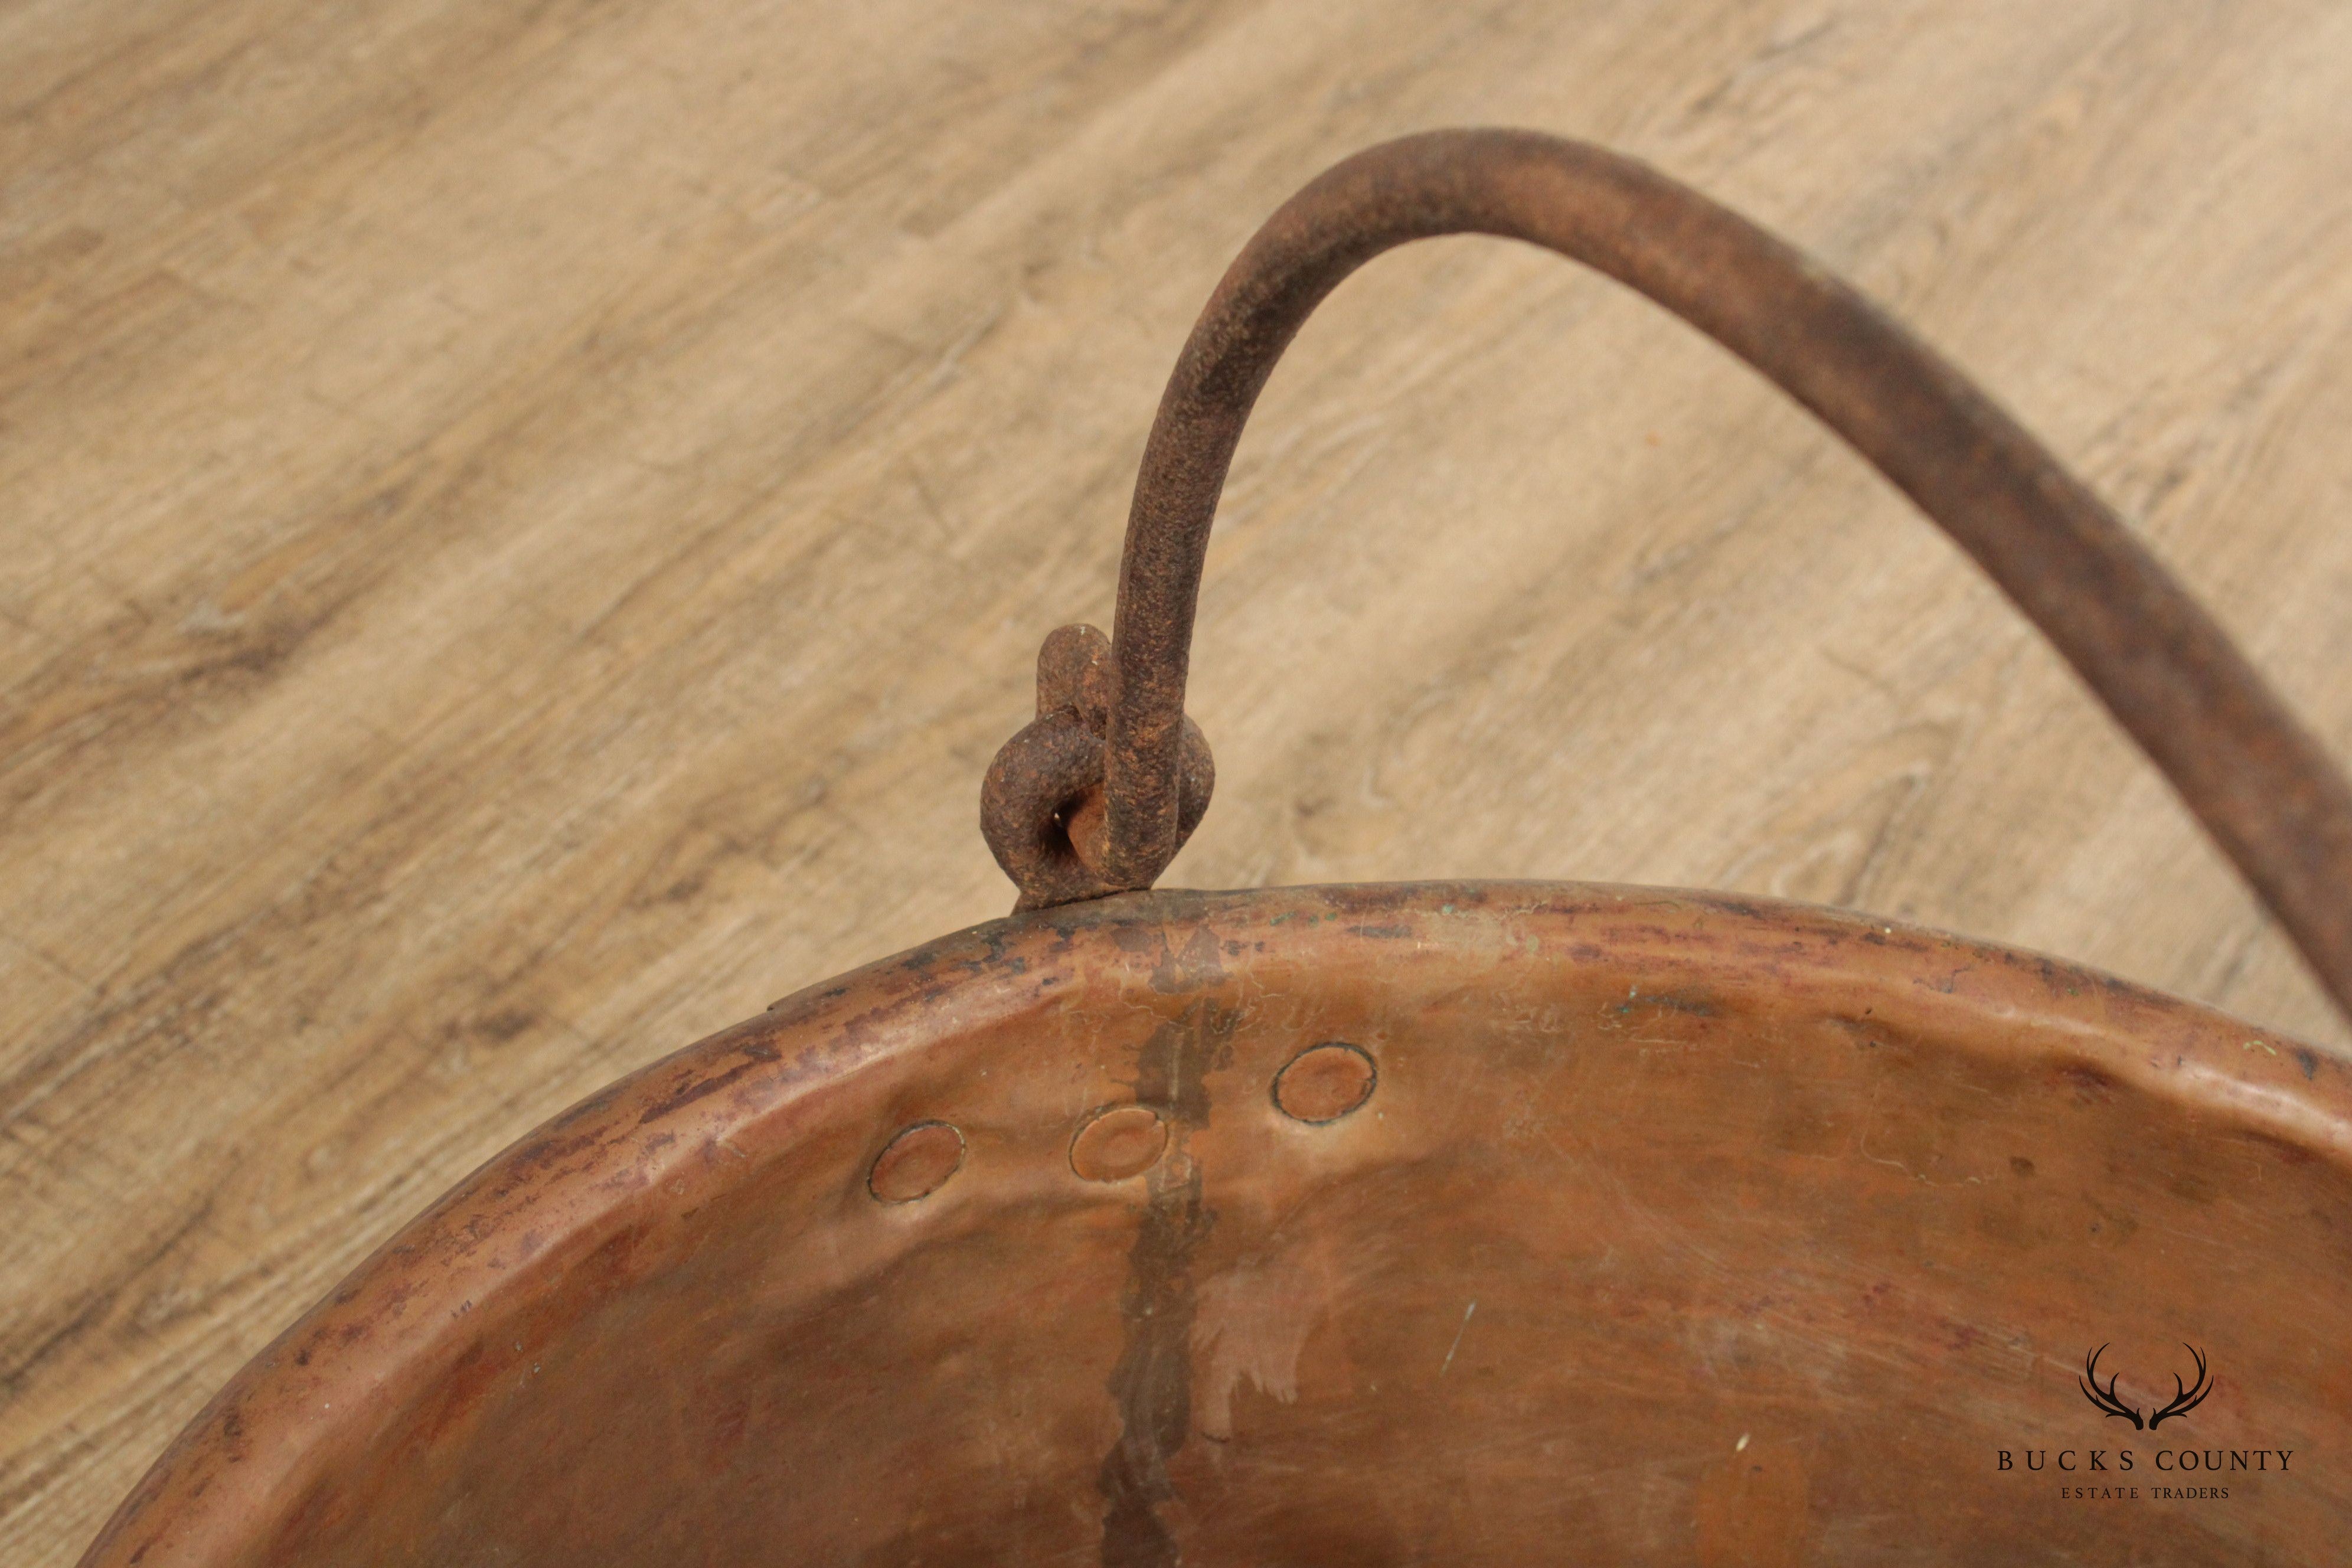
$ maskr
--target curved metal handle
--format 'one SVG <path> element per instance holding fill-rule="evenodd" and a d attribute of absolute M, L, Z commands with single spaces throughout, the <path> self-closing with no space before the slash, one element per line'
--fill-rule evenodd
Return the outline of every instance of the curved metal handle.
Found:
<path fill-rule="evenodd" d="M 1407 137 L 1348 158 L 1304 188 L 1267 221 L 1226 272 L 1184 346 L 1151 429 L 1132 502 L 1112 640 L 1086 626 L 1057 631 L 1040 658 L 1039 718 L 1000 752 L 983 788 L 983 830 L 1029 909 L 1150 886 L 1196 824 L 1213 780 L 1206 747 L 1182 711 L 1191 637 L 1208 535 L 1231 458 L 1250 409 L 1284 349 L 1318 302 L 1365 260 L 1412 239 L 1465 232 L 1519 238 L 1591 265 L 1664 306 L 1748 362 L 1846 439 L 1946 531 L 2042 631 L 2158 766 L 2288 931 L 2345 1012 L 2352 1016 L 2352 786 L 2213 622 L 2103 503 L 1955 369 L 1818 265 L 1749 222 L 1640 163 L 1583 143 L 1508 130 L 1458 130 Z"/>

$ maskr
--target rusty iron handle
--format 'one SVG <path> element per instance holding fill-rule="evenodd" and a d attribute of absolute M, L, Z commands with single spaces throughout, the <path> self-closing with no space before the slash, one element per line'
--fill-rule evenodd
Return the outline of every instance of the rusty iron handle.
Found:
<path fill-rule="evenodd" d="M 2221 630 L 2098 499 L 1956 369 L 1822 268 L 1752 223 L 1638 163 L 1593 146 L 1528 132 L 1482 129 L 1428 132 L 1377 146 L 1335 165 L 1276 211 L 1230 267 L 1193 328 L 1158 409 L 1134 492 L 1111 639 L 1089 627 L 1063 627 L 1040 656 L 1039 717 L 1001 751 L 983 788 L 983 831 L 1030 909 L 1150 886 L 1198 821 L 1213 778 L 1206 746 L 1183 711 L 1191 637 L 1208 536 L 1230 460 L 1250 409 L 1281 353 L 1312 310 L 1352 270 L 1392 246 L 1470 232 L 1518 238 L 1588 264 L 1663 305 L 1749 363 L 1843 437 L 1946 531 L 2041 629 L 2154 762 L 2293 938 L 2342 1009 L 2352 1016 L 2352 785 Z"/>

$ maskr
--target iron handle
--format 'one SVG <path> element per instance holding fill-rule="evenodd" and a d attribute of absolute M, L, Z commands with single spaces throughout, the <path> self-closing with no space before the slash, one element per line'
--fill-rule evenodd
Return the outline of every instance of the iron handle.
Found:
<path fill-rule="evenodd" d="M 1158 408 L 1133 496 L 1111 639 L 1087 627 L 1063 627 L 1040 654 L 1039 717 L 1000 751 L 983 786 L 983 832 L 1030 909 L 1150 887 L 1198 822 L 1214 778 L 1206 745 L 1182 710 L 1192 626 L 1208 535 L 1234 449 L 1272 367 L 1309 313 L 1348 274 L 1381 252 L 1414 239 L 1469 232 L 1518 238 L 1583 262 L 1650 297 L 1748 362 L 1844 438 L 1947 531 L 2047 637 L 2156 764 L 2273 913 L 2348 1016 L 2352 1010 L 2352 785 L 2211 619 L 2092 492 L 1958 372 L 1853 289 L 1769 232 L 1644 165 L 1594 146 L 1517 130 L 1432 132 L 1373 147 L 1334 166 L 1278 209 L 1233 262 L 1193 328 Z"/>

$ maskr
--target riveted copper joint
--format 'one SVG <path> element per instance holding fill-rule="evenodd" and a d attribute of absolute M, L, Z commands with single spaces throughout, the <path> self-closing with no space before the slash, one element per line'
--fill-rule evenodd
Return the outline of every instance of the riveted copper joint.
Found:
<path fill-rule="evenodd" d="M 934 1193 L 961 1168 L 967 1146 L 960 1130 L 945 1121 L 929 1121 L 912 1124 L 898 1131 L 868 1168 L 867 1189 L 876 1199 L 886 1204 L 908 1204 Z"/>
<path fill-rule="evenodd" d="M 1310 1047 L 1291 1059 L 1276 1077 L 1273 1087 L 1274 1102 L 1287 1117 L 1312 1125 L 1325 1125 L 1340 1120 L 1361 1107 L 1370 1097 L 1377 1084 L 1377 1068 L 1370 1056 L 1360 1047 L 1343 1041 L 1327 1041 Z"/>
<path fill-rule="evenodd" d="M 1001 748 L 982 782 L 982 823 L 984 837 L 999 865 L 1020 890 L 1015 911 L 1045 908 L 1150 886 L 1204 816 L 1213 786 L 1214 766 L 1205 738 L 1189 717 L 1181 715 L 1178 804 L 1172 841 L 1157 857 L 1117 856 L 1108 829 L 1111 813 L 1106 793 L 1106 741 L 1114 676 L 1109 638 L 1091 625 L 1071 625 L 1048 634 L 1038 658 L 1036 717 Z"/>
<path fill-rule="evenodd" d="M 1169 1130 L 1162 1117 L 1147 1106 L 1130 1104 L 1105 1109 L 1089 1119 L 1074 1138 L 1069 1154 L 1072 1170 L 1084 1180 L 1098 1183 L 1120 1182 L 1142 1173 L 1160 1160 L 1169 1142 Z"/>

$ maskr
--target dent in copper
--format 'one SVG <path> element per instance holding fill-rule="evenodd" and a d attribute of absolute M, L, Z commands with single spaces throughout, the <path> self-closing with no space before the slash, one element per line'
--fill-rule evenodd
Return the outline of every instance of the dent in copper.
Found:
<path fill-rule="evenodd" d="M 816 987 L 640 1073 L 543 1127 L 434 1207 L 239 1375 L 165 1457 L 86 1560 L 92 1568 L 588 1563 L 1889 1563 L 2045 1564 L 2333 1561 L 2352 1496 L 2352 1363 L 2327 1352 L 2352 1310 L 2352 1080 L 2335 1057 L 2059 961 L 1853 916 L 1761 900 L 1573 885 L 1456 884 L 1123 896 L 992 922 Z M 2168 1395 L 2186 1340 L 2210 1357 L 2216 1392 L 2155 1436 L 2176 1447 L 2294 1450 L 2288 1474 L 2231 1475 L 2228 1503 L 2116 1513 L 2059 1500 L 2052 1477 L 1996 1469 L 1995 1451 L 2119 1446 L 2075 1384 L 2088 1349 L 2148 1408 Z M 1356 1114 L 1306 1127 L 1276 1104 L 1276 1075 L 1332 1040 L 1378 1059 L 1379 1089 Z M 913 1120 L 961 1128 L 973 1157 L 921 1203 L 877 1204 L 866 1186 L 874 1152 Z M 1167 1122 L 1168 1149 L 1137 1179 L 1083 1181 L 1069 1149 L 1089 1109 L 1133 1102 Z"/>

